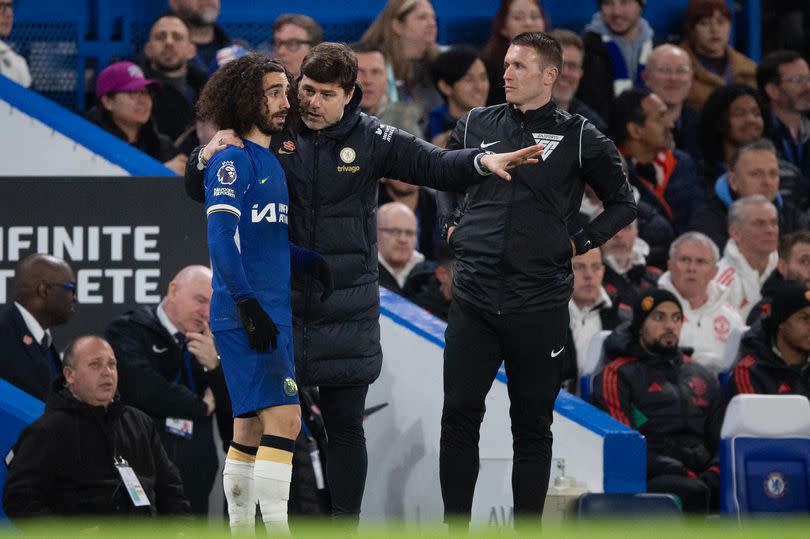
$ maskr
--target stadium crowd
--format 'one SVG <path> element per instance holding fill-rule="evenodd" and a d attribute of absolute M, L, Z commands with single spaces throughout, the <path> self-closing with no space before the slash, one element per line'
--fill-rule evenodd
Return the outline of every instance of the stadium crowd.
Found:
<path fill-rule="evenodd" d="M 717 445 L 726 402 L 738 393 L 810 394 L 810 71 L 804 50 L 770 49 L 758 64 L 731 46 L 732 14 L 725 0 L 691 0 L 683 15 L 683 31 L 678 39 L 657 35 L 644 17 L 645 0 L 600 0 L 586 28 L 555 28 L 538 0 L 502 0 L 492 20 L 492 32 L 484 47 L 437 43 L 437 21 L 429 0 L 390 0 L 359 41 L 350 45 L 357 58 L 362 112 L 444 148 L 457 122 L 475 108 L 504 103 L 503 60 L 511 40 L 523 32 L 548 32 L 562 45 L 563 65 L 552 93 L 558 109 L 583 116 L 613 141 L 620 152 L 638 208 L 637 218 L 599 248 L 574 257 L 569 336 L 564 355 L 565 389 L 583 396 L 648 439 L 648 490 L 678 493 L 687 511 L 716 511 L 718 490 Z M 68 321 L 75 302 L 75 278 L 66 261 L 34 254 L 19 264 L 12 303 L 0 310 L 0 377 L 48 403 L 45 416 L 23 435 L 6 484 L 4 507 L 11 517 L 58 513 L 116 513 L 131 506 L 120 492 L 104 498 L 116 477 L 76 456 L 76 465 L 87 469 L 53 471 L 48 439 L 67 444 L 56 418 L 72 417 L 85 439 L 109 448 L 95 452 L 136 463 L 135 453 L 151 455 L 146 492 L 159 513 L 206 513 L 217 464 L 213 430 L 216 425 L 225 444 L 231 439 L 230 406 L 207 317 L 212 292 L 210 269 L 192 265 L 176 275 L 159 306 L 132 311 L 98 328 L 107 337 L 73 341 L 60 361 L 49 330 Z M 168 10 L 153 22 L 144 50 L 100 70 L 95 85 L 96 102 L 87 118 L 183 175 L 191 150 L 210 141 L 218 127 L 195 119 L 195 103 L 208 77 L 225 63 L 248 53 L 250 47 L 218 26 L 219 1 L 168 0 Z M 447 243 L 449 217 L 464 200 L 393 179 L 380 178 L 377 218 L 379 284 L 446 320 L 453 297 L 453 252 Z M 304 14 L 285 14 L 277 18 L 260 50 L 276 58 L 297 78 L 306 55 L 325 37 L 318 21 Z M 31 82 L 25 60 L 1 41 L 12 31 L 14 2 L 0 0 L 0 73 L 26 86 Z M 292 501 L 301 513 L 324 511 L 320 501 L 307 504 L 310 462 L 297 457 L 308 450 L 306 439 L 297 448 Z M 604 211 L 593 190 L 585 190 L 578 216 L 568 225 L 571 234 Z M 610 331 L 594 368 L 585 371 L 589 342 L 603 330 Z M 310 432 L 319 433 L 317 409 L 309 396 L 301 401 Z M 88 494 L 88 504 L 59 504 L 82 493 Z M 726 347 L 733 334 L 742 335 L 739 352 Z M 791 42 L 805 44 L 799 27 Z M 83 370 L 88 369 L 107 369 L 106 377 Z M 107 411 L 92 420 L 99 404 Z"/>

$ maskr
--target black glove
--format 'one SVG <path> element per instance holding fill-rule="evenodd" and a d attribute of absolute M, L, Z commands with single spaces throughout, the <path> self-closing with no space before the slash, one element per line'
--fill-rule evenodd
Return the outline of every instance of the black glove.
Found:
<path fill-rule="evenodd" d="M 266 313 L 257 300 L 253 298 L 249 298 L 238 303 L 237 306 L 239 310 L 242 323 L 248 335 L 249 344 L 251 348 L 261 352 L 267 351 L 268 346 L 272 345 L 272 350 L 277 349 L 277 336 L 279 332 L 271 317 Z"/>
<path fill-rule="evenodd" d="M 334 285 L 331 270 L 327 262 L 322 256 L 318 255 L 313 259 L 311 266 L 311 275 L 320 282 L 323 289 L 321 297 L 321 302 L 325 302 L 334 290 Z"/>

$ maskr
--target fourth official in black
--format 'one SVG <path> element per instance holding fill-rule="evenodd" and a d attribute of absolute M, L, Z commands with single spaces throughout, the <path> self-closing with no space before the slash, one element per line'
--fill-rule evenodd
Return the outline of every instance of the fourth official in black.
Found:
<path fill-rule="evenodd" d="M 479 465 L 478 444 L 485 399 L 502 361 L 506 368 L 514 445 L 512 481 L 516 523 L 539 523 L 548 485 L 551 459 L 553 406 L 560 387 L 561 367 L 569 322 L 568 305 L 572 290 L 571 257 L 601 245 L 636 217 L 636 206 L 615 145 L 583 117 L 558 110 L 550 95 L 561 68 L 562 54 L 559 43 L 544 33 L 524 33 L 514 38 L 506 54 L 504 81 L 507 104 L 472 109 L 457 125 L 447 148 L 479 148 L 486 151 L 506 152 L 536 143 L 545 145 L 542 162 L 516 169 L 509 183 L 494 177 L 470 188 L 449 240 L 456 256 L 452 303 L 447 327 L 444 366 L 444 403 L 441 428 L 440 477 L 446 517 L 450 525 L 468 526 Z M 587 225 L 569 235 L 569 224 L 578 212 L 586 183 L 592 187 L 606 210 Z"/>

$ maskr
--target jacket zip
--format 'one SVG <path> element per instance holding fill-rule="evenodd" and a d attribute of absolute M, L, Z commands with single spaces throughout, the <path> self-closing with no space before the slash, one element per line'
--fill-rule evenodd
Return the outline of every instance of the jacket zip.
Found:
<path fill-rule="evenodd" d="M 319 132 L 316 133 L 314 142 L 315 152 L 313 176 L 313 181 L 311 185 L 311 218 L 309 240 L 308 248 L 314 250 L 316 226 L 318 199 L 318 192 L 317 187 L 319 175 L 319 152 L 321 137 Z M 308 334 L 310 318 L 312 275 L 307 273 L 304 286 L 305 300 L 304 318 L 302 331 L 303 357 L 305 363 L 308 359 Z"/>
<path fill-rule="evenodd" d="M 515 188 L 514 177 L 512 181 L 509 182 L 510 194 L 505 221 L 502 245 L 500 260 L 503 264 L 506 254 L 509 231 L 511 226 L 511 216 L 515 195 Z M 505 283 L 505 275 L 503 271 L 501 271 L 500 280 L 500 286 L 498 290 L 498 296 L 495 307 L 497 315 L 502 315 L 502 310 L 503 298 Z M 521 130 L 524 130 L 524 122 L 521 120 Z"/>

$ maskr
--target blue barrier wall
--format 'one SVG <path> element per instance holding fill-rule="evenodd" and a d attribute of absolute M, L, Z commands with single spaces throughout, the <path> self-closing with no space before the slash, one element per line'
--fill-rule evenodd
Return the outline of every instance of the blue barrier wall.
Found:
<path fill-rule="evenodd" d="M 646 491 L 646 442 L 638 432 L 617 421 L 609 415 L 565 391 L 561 391 L 555 404 L 556 413 L 592 432 L 604 439 L 603 455 L 604 467 L 603 488 L 605 492 L 633 493 Z M 401 297 L 381 287 L 381 316 L 387 317 L 433 343 L 443 348 L 445 344 L 444 337 L 446 323 Z M 501 383 L 506 383 L 506 374 L 502 365 L 496 379 Z"/>
<path fill-rule="evenodd" d="M 85 119 L 31 90 L 23 87 L 4 77 L 0 77 L 0 101 L 5 101 L 15 108 L 79 144 L 93 153 L 120 167 L 133 176 L 170 176 L 175 174 L 160 162 Z M 30 136 L 35 139 L 42 134 L 19 133 L 19 136 Z M 4 159 L 9 160 L 15 157 L 1 153 Z"/>
<path fill-rule="evenodd" d="M 0 379 L 0 458 L 7 459 L 11 448 L 16 443 L 20 433 L 24 428 L 41 416 L 44 411 L 44 403 L 5 381 Z M 8 473 L 6 462 L 2 462 L 0 466 L 0 500 L 2 500 L 2 494 Z M 2 504 L 0 504 L 0 519 L 5 518 L 5 514 L 2 509 Z"/>

